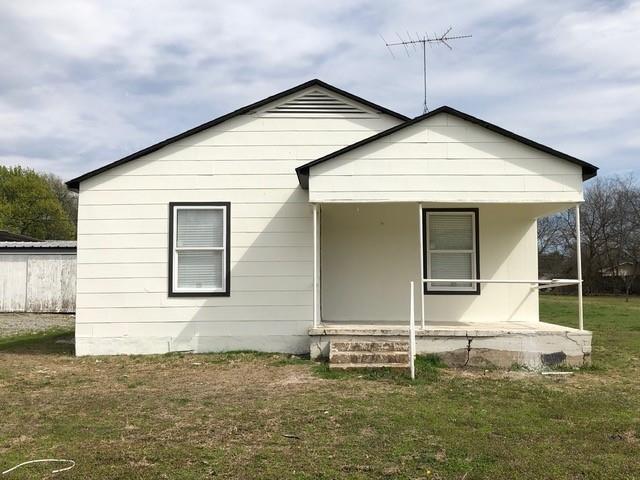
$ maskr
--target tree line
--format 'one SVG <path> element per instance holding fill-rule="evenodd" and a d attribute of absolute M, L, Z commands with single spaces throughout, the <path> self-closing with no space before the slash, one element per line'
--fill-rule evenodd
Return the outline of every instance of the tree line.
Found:
<path fill-rule="evenodd" d="M 78 201 L 77 194 L 69 190 L 61 179 L 53 174 L 37 172 L 31 169 L 18 166 L 10 167 L 0 165 L 0 229 L 19 234 L 43 240 L 55 239 L 60 240 L 72 240 L 76 238 Z"/>
<path fill-rule="evenodd" d="M 586 185 L 584 193 L 584 202 L 580 208 L 582 267 L 585 292 L 590 293 L 640 293 L 640 198 L 640 186 L 632 176 L 624 177 L 616 176 L 598 178 Z M 538 219 L 538 246 L 540 275 L 549 278 L 576 278 L 577 273 L 576 260 L 575 213 L 573 209 L 556 215 Z"/>

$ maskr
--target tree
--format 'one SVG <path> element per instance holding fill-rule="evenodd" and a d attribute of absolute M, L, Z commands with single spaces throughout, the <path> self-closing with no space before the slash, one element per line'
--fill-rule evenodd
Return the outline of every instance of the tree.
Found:
<path fill-rule="evenodd" d="M 61 178 L 51 173 L 39 173 L 39 176 L 47 182 L 50 188 L 69 218 L 73 223 L 77 229 L 78 200 L 78 196 L 77 193 L 70 191 Z"/>
<path fill-rule="evenodd" d="M 10 167 L 0 166 L 0 228 L 13 232 L 41 239 L 73 239 L 75 235 L 75 227 L 54 193 L 48 181 L 32 170 L 19 167 Z"/>
<path fill-rule="evenodd" d="M 599 178 L 589 184 L 585 189 L 584 202 L 581 206 L 581 237 L 583 276 L 586 291 L 593 293 L 622 288 L 628 297 L 635 282 L 640 276 L 640 187 L 633 177 L 618 177 Z M 567 212 L 538 220 L 538 245 L 541 267 L 549 269 L 553 268 L 554 273 L 563 271 L 568 274 L 575 275 L 576 246 L 575 241 L 575 213 L 571 210 Z"/>

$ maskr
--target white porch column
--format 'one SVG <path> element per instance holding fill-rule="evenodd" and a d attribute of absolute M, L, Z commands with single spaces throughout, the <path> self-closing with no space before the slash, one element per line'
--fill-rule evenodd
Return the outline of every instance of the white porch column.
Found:
<path fill-rule="evenodd" d="M 424 296 L 424 284 L 423 279 L 425 278 L 424 273 L 424 254 L 423 231 L 423 226 L 422 203 L 418 203 L 418 237 L 420 257 L 419 256 L 420 270 L 420 278 L 418 283 L 421 302 L 421 328 L 425 330 L 425 319 Z"/>
<path fill-rule="evenodd" d="M 579 329 L 583 330 L 583 293 L 582 277 L 581 256 L 581 238 L 580 215 L 580 211 L 579 204 L 576 204 L 575 208 L 576 226 L 576 244 L 577 266 L 577 280 L 579 281 L 578 286 L 578 309 Z"/>
<path fill-rule="evenodd" d="M 318 205 L 313 203 L 313 256 L 314 254 L 313 263 L 313 326 L 318 327 L 320 322 L 319 293 L 319 249 L 320 247 Z"/>

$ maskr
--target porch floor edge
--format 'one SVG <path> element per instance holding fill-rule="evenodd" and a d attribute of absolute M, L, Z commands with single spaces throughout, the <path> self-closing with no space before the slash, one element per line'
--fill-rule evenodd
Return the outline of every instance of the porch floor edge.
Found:
<path fill-rule="evenodd" d="M 490 337 L 514 335 L 548 335 L 569 334 L 573 336 L 593 336 L 591 331 L 542 322 L 491 322 L 493 323 L 429 324 L 423 329 L 420 325 L 416 325 L 416 337 Z M 310 336 L 337 335 L 364 336 L 409 336 L 409 330 L 408 325 L 383 325 L 335 323 L 325 322 L 319 326 L 310 328 L 308 332 Z"/>

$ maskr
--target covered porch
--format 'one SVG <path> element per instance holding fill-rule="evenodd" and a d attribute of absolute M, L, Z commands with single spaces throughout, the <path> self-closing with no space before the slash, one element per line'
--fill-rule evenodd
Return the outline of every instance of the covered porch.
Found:
<path fill-rule="evenodd" d="M 314 229 L 314 268 L 313 325 L 309 332 L 311 340 L 310 351 L 313 358 L 332 357 L 331 345 L 365 345 L 382 341 L 391 345 L 410 341 L 412 326 L 417 354 L 436 354 L 450 365 L 492 365 L 506 367 L 517 364 L 534 367 L 556 364 L 582 365 L 590 360 L 591 334 L 583 329 L 581 279 L 538 280 L 536 218 L 571 208 L 579 212 L 576 204 L 538 203 L 534 204 L 492 203 L 375 202 L 371 203 L 315 203 L 313 207 Z M 577 284 L 579 311 L 575 329 L 549 323 L 539 317 L 539 290 Z M 458 246 L 450 251 L 435 248 L 440 241 Z M 453 236 L 470 235 L 471 243 L 459 242 Z M 439 254 L 445 261 L 436 263 Z"/>
<path fill-rule="evenodd" d="M 580 260 L 579 213 L 577 206 L 583 200 L 582 183 L 596 175 L 597 167 L 482 120 L 445 106 L 296 168 L 301 188 L 308 190 L 314 218 L 314 283 L 311 355 L 325 355 L 323 336 L 329 338 L 329 358 L 337 348 L 402 348 L 402 342 L 365 342 L 362 337 L 402 339 L 416 337 L 408 342 L 412 352 L 446 354 L 469 363 L 475 352 L 489 363 L 507 367 L 515 362 L 536 366 L 546 363 L 582 363 L 589 360 L 591 335 L 583 329 L 580 263 L 576 278 L 561 280 L 538 280 L 536 218 L 570 209 L 576 209 L 577 256 Z M 579 311 L 575 329 L 547 324 L 539 315 L 538 296 L 540 289 L 577 284 Z M 337 334 L 353 342 L 334 340 Z M 383 357 L 363 353 L 363 359 Z"/>

